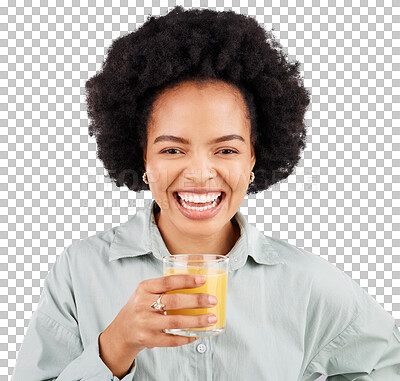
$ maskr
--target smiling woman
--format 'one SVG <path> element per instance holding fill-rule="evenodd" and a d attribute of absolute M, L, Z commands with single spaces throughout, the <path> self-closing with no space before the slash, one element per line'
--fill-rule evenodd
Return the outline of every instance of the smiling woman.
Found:
<path fill-rule="evenodd" d="M 305 145 L 304 114 L 311 99 L 299 76 L 299 62 L 290 63 L 271 33 L 265 31 L 253 18 L 234 13 L 194 9 L 186 11 L 178 6 L 161 18 L 150 17 L 141 28 L 114 41 L 101 70 L 86 82 L 90 134 L 96 137 L 99 157 L 117 186 L 126 186 L 133 191 L 150 190 L 154 197 L 151 206 L 140 210 L 121 225 L 74 243 L 64 250 L 47 277 L 37 311 L 33 315 L 18 357 L 12 380 L 108 380 L 233 380 L 310 381 L 327 374 L 329 380 L 400 380 L 400 334 L 393 318 L 355 282 L 344 273 L 320 257 L 265 234 L 249 223 L 239 209 L 245 195 L 260 192 L 290 175 Z M 165 333 L 213 326 L 216 322 L 214 314 L 189 315 L 166 313 L 171 310 L 205 309 L 224 306 L 223 302 L 197 289 L 211 283 L 192 274 L 163 275 L 162 258 L 177 254 L 219 254 L 229 265 L 229 280 L 226 293 L 226 328 L 216 336 L 197 338 Z M 198 288 L 186 294 L 178 291 Z"/>
<path fill-rule="evenodd" d="M 156 212 L 157 225 L 171 254 L 188 252 L 193 253 L 213 253 L 226 255 L 234 245 L 240 234 L 239 229 L 233 218 L 239 208 L 248 189 L 250 176 L 256 161 L 251 134 L 251 130 L 246 103 L 238 90 L 222 81 L 211 81 L 201 87 L 195 82 L 185 81 L 173 90 L 169 89 L 159 95 L 153 106 L 148 127 L 147 146 L 143 153 L 143 158 L 149 185 L 156 202 L 161 207 L 161 213 Z M 186 202 L 181 199 L 186 197 Z"/>

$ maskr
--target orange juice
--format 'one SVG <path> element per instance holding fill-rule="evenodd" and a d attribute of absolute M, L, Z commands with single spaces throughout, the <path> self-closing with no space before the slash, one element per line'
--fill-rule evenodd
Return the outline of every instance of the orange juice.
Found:
<path fill-rule="evenodd" d="M 179 293 L 185 293 L 189 294 L 198 293 L 204 293 L 214 295 L 218 301 L 214 307 L 206 308 L 183 309 L 175 310 L 167 310 L 167 315 L 196 315 L 214 313 L 218 319 L 216 323 L 203 328 L 187 328 L 190 330 L 199 331 L 225 327 L 226 315 L 226 298 L 227 292 L 228 272 L 219 269 L 204 267 L 186 267 L 182 268 L 174 267 L 164 270 L 164 276 L 180 274 L 187 274 L 206 275 L 206 282 L 200 287 L 185 289 L 180 289 L 166 292 L 166 294 Z"/>

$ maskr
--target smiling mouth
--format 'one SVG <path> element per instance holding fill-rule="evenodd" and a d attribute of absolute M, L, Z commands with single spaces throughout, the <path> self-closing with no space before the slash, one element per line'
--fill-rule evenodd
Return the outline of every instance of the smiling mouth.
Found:
<path fill-rule="evenodd" d="M 201 211 L 210 209 L 214 208 L 219 205 L 224 198 L 226 193 L 222 192 L 221 191 L 221 195 L 216 199 L 214 201 L 201 203 L 197 203 L 188 201 L 184 201 L 178 194 L 179 193 L 175 192 L 173 194 L 175 199 L 179 202 L 180 205 L 187 209 L 192 210 L 199 210 Z"/>

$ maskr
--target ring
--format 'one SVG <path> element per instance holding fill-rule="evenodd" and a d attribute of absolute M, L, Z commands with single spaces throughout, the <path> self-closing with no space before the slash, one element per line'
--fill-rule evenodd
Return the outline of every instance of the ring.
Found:
<path fill-rule="evenodd" d="M 161 299 L 164 294 L 161 294 L 156 302 L 155 302 L 151 305 L 151 309 L 152 308 L 157 311 L 164 311 L 165 305 L 161 303 Z M 165 316 L 165 311 L 164 314 Z"/>

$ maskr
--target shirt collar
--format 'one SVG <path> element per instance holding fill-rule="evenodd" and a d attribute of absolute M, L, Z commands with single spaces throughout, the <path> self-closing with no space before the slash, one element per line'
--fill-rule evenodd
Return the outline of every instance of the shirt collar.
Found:
<path fill-rule="evenodd" d="M 169 256 L 170 254 L 166 246 L 156 223 L 154 215 L 155 208 L 159 208 L 154 199 L 150 205 L 144 206 L 144 208 L 138 209 L 137 213 L 126 222 L 115 228 L 114 238 L 110 245 L 109 256 L 109 262 L 122 258 L 129 257 L 134 257 L 152 253 L 157 259 L 162 260 L 162 256 Z M 274 248 L 271 238 L 265 235 L 254 226 L 249 224 L 243 214 L 238 210 L 234 217 L 239 225 L 241 233 L 240 237 L 227 255 L 230 258 L 229 263 L 230 271 L 242 267 L 246 262 L 249 254 L 257 263 L 267 265 L 273 265 L 285 263 L 279 252 Z"/>

